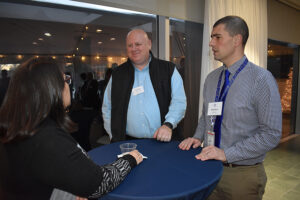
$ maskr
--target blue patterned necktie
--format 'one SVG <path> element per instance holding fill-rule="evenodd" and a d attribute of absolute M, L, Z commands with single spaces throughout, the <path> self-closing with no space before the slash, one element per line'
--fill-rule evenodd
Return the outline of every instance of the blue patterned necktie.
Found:
<path fill-rule="evenodd" d="M 218 101 L 223 101 L 222 112 L 222 114 L 221 115 L 216 117 L 214 128 L 215 136 L 215 145 L 216 147 L 220 147 L 221 135 L 221 127 L 223 116 L 224 109 L 227 92 L 224 97 Z M 221 90 L 221 92 L 219 96 L 221 98 L 223 94 L 225 89 L 229 83 L 229 79 L 230 73 L 226 68 L 225 73 L 225 78 L 223 86 Z"/>

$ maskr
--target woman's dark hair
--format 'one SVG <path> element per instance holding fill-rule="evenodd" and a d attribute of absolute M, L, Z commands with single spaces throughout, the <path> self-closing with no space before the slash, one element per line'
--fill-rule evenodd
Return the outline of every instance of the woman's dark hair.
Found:
<path fill-rule="evenodd" d="M 19 140 L 34 135 L 41 124 L 48 117 L 52 118 L 64 131 L 69 132 L 74 131 L 76 126 L 70 119 L 66 113 L 64 108 L 62 95 L 64 87 L 63 67 L 52 58 L 44 57 L 42 58 L 33 58 L 22 64 L 18 67 L 11 78 L 6 96 L 0 110 L 0 140 L 2 143 L 6 143 Z"/>

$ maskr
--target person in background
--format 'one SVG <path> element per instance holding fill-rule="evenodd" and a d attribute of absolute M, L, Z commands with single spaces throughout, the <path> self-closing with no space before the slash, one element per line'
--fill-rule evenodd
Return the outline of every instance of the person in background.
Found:
<path fill-rule="evenodd" d="M 100 99 L 98 93 L 98 81 L 95 79 L 94 78 L 93 72 L 87 72 L 86 76 L 86 80 L 84 80 L 84 83 L 80 91 L 82 101 L 81 101 L 83 106 L 88 108 L 92 108 L 98 111 L 100 103 Z"/>
<path fill-rule="evenodd" d="M 113 71 L 112 76 L 105 91 L 102 108 L 105 129 L 110 136 L 112 142 L 129 139 L 144 138 L 155 138 L 160 141 L 170 141 L 172 136 L 172 131 L 184 116 L 186 108 L 186 98 L 182 79 L 173 63 L 155 58 L 151 52 L 151 42 L 145 32 L 139 29 L 134 29 L 127 34 L 126 45 L 128 60 Z"/>
<path fill-rule="evenodd" d="M 4 99 L 9 83 L 10 79 L 8 76 L 7 70 L 3 70 L 5 69 L 1 70 L 0 88 L 0 108 L 1 106 L 1 105 Z"/>
<path fill-rule="evenodd" d="M 106 68 L 105 73 L 104 79 L 100 81 L 99 82 L 99 91 L 101 102 L 101 107 L 102 105 L 104 95 L 105 89 L 108 83 L 112 73 L 113 69 L 114 68 Z"/>
<path fill-rule="evenodd" d="M 29 60 L 17 68 L 11 80 L 6 97 L 0 110 L 0 144 L 1 148 L 0 157 L 0 191 L 3 193 L 1 199 L 24 199 L 37 200 L 50 199 L 52 193 L 55 188 L 61 190 L 86 198 L 97 198 L 114 189 L 118 184 L 122 182 L 131 169 L 142 161 L 142 155 L 136 150 L 118 159 L 110 164 L 103 166 L 99 166 L 90 159 L 87 154 L 69 134 L 74 130 L 76 126 L 70 119 L 65 110 L 71 103 L 69 88 L 63 72 L 63 67 L 54 60 L 50 58 L 38 58 Z"/>
<path fill-rule="evenodd" d="M 263 163 L 266 153 L 275 147 L 279 142 L 281 137 L 282 115 L 280 97 L 276 81 L 270 72 L 250 62 L 244 54 L 244 50 L 249 35 L 247 23 L 241 18 L 237 16 L 227 16 L 220 19 L 214 24 L 211 36 L 210 46 L 213 52 L 215 60 L 221 61 L 223 66 L 215 70 L 208 75 L 205 81 L 203 93 L 204 100 L 202 114 L 194 136 L 184 140 L 179 144 L 179 148 L 183 150 L 188 150 L 192 147 L 197 149 L 204 140 L 205 145 L 200 154 L 196 155 L 196 159 L 204 161 L 213 159 L 222 161 L 224 166 L 223 174 L 217 186 L 210 196 L 209 200 L 233 200 L 262 199 L 267 179 Z M 212 132 L 215 133 L 214 145 L 208 145 Z M 212 114 L 217 110 L 221 113 L 217 117 Z M 220 84 L 223 83 L 222 90 Z"/>

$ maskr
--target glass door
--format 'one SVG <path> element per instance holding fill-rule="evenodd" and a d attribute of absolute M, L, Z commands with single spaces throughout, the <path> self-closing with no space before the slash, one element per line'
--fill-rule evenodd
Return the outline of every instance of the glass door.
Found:
<path fill-rule="evenodd" d="M 297 45 L 281 42 L 273 40 L 268 40 L 268 70 L 272 73 L 276 80 L 278 85 L 281 98 L 282 110 L 282 139 L 290 135 L 295 133 L 296 106 L 297 98 L 298 68 L 299 64 L 298 47 Z"/>

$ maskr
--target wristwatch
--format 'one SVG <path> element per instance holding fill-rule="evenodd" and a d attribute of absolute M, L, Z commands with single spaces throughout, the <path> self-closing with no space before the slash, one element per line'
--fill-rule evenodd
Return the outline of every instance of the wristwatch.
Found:
<path fill-rule="evenodd" d="M 173 125 L 169 122 L 165 122 L 162 124 L 168 127 L 172 130 L 173 129 Z"/>

